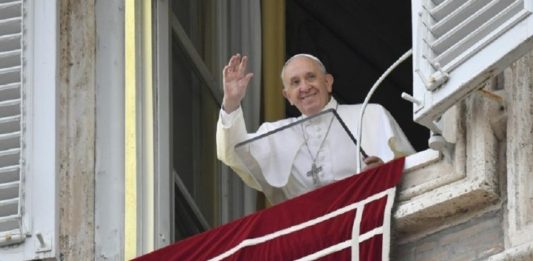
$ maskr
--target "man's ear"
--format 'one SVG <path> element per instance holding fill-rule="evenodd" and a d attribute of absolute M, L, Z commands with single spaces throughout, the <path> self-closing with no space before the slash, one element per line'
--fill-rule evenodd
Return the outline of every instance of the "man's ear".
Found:
<path fill-rule="evenodd" d="M 294 105 L 293 104 L 289 98 L 289 97 L 285 88 L 282 89 L 282 94 L 287 101 L 289 101 L 290 105 Z"/>
<path fill-rule="evenodd" d="M 330 93 L 331 95 L 332 91 L 332 87 L 334 80 L 334 79 L 333 75 L 329 74 L 326 74 L 326 86 L 329 94 Z"/>

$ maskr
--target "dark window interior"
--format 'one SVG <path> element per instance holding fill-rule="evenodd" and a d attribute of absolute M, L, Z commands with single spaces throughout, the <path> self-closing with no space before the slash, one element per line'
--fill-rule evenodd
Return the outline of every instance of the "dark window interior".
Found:
<path fill-rule="evenodd" d="M 321 59 L 328 70 L 334 77 L 333 96 L 342 104 L 362 103 L 367 93 L 378 78 L 403 54 L 411 48 L 411 9 L 410 0 L 384 1 L 333 0 L 327 1 L 305 0 L 286 1 L 286 57 L 299 53 L 310 53 Z M 412 104 L 400 98 L 402 92 L 412 93 L 412 59 L 408 59 L 402 64 L 383 82 L 370 101 L 381 104 L 389 110 L 401 127 L 417 151 L 426 150 L 429 131 L 412 120 Z M 297 109 L 287 104 L 287 116 L 294 116 L 299 115 Z"/>

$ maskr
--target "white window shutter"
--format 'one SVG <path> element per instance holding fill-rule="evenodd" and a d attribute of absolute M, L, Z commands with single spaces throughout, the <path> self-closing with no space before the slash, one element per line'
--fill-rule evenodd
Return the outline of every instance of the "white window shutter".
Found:
<path fill-rule="evenodd" d="M 477 87 L 485 80 L 490 78 L 501 72 L 508 65 L 533 47 L 533 0 L 412 0 L 413 32 L 413 96 L 418 101 L 414 105 L 414 120 L 439 133 L 438 127 L 434 124 L 436 120 L 442 113 Z"/>
<path fill-rule="evenodd" d="M 24 235 L 22 228 L 21 184 L 22 180 L 20 163 L 21 149 L 21 71 L 22 5 L 22 1 L 6 0 L 0 0 L 0 246 L 18 243 L 24 240 Z"/>

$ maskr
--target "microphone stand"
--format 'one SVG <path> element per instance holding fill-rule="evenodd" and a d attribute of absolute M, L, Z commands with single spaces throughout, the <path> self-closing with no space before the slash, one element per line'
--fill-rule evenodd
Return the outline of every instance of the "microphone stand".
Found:
<path fill-rule="evenodd" d="M 410 49 L 405 53 L 386 70 L 374 84 L 370 90 L 367 94 L 361 108 L 358 125 L 357 132 L 357 140 L 360 142 L 357 142 L 356 157 L 357 165 L 356 163 L 357 169 L 357 173 L 361 173 L 361 165 L 360 154 L 362 139 L 362 122 L 365 110 L 368 103 L 373 94 L 377 88 L 382 82 L 395 68 L 409 57 L 410 57 L 412 53 L 412 49 Z"/>

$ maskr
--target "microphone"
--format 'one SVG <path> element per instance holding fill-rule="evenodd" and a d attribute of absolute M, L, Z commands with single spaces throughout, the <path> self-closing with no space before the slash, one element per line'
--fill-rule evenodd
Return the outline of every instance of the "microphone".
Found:
<path fill-rule="evenodd" d="M 368 103 L 373 94 L 377 88 L 388 75 L 400 64 L 412 55 L 412 49 L 410 49 L 405 53 L 388 68 L 378 79 L 367 94 L 363 103 L 361 109 L 359 117 L 357 132 L 357 141 L 356 157 L 356 161 L 357 173 L 361 173 L 361 162 L 360 158 L 361 158 L 360 154 L 362 139 L 362 122 L 365 110 Z"/>

